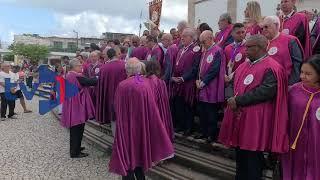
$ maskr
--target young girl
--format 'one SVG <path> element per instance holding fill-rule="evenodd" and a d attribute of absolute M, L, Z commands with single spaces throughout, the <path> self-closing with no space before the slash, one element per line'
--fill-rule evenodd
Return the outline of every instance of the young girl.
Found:
<path fill-rule="evenodd" d="M 316 180 L 320 179 L 320 153 L 319 155 L 320 147 L 320 55 L 317 55 L 310 58 L 308 62 L 304 63 L 301 69 L 300 82 L 292 86 L 289 91 L 289 112 L 290 116 L 289 127 L 289 134 L 290 152 L 282 156 L 283 179 L 288 180 Z"/>

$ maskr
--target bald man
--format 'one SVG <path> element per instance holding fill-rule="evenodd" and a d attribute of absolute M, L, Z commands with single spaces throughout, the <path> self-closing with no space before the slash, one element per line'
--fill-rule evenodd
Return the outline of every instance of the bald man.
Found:
<path fill-rule="evenodd" d="M 281 65 L 268 55 L 266 50 L 268 41 L 263 35 L 253 35 L 248 38 L 245 45 L 247 49 L 246 53 L 249 60 L 241 64 L 235 72 L 234 81 L 234 97 L 228 98 L 228 105 L 225 112 L 219 136 L 219 141 L 226 146 L 236 148 L 236 180 L 256 180 L 261 179 L 264 165 L 264 152 L 279 153 L 284 153 L 288 151 L 289 147 L 287 129 L 288 122 L 287 97 L 288 86 L 287 77 L 284 70 Z"/>
<path fill-rule="evenodd" d="M 311 51 L 312 51 L 310 39 L 309 22 L 307 17 L 305 13 L 295 12 L 294 9 L 296 2 L 296 0 L 281 0 L 280 5 L 281 11 L 282 9 L 283 14 L 280 18 L 281 20 L 281 24 L 280 31 L 286 34 L 291 35 L 292 35 L 298 38 L 304 50 L 305 59 L 312 55 Z"/>
<path fill-rule="evenodd" d="M 300 81 L 300 71 L 304 58 L 303 53 L 303 49 L 299 42 L 299 41 L 296 37 L 279 32 L 280 24 L 279 18 L 276 16 L 269 16 L 263 19 L 262 26 L 262 33 L 269 41 L 268 49 L 268 54 L 280 64 L 286 71 L 289 81 L 289 85 L 292 85 Z"/>
<path fill-rule="evenodd" d="M 200 64 L 199 71 L 196 83 L 198 89 L 199 105 L 199 112 L 202 135 L 195 138 L 200 139 L 206 139 L 210 143 L 214 141 L 217 130 L 219 103 L 224 102 L 224 79 L 226 68 L 226 61 L 223 49 L 219 46 L 215 44 L 213 40 L 214 38 L 213 34 L 210 30 L 206 30 L 201 33 L 200 38 L 200 42 L 203 48 Z"/>

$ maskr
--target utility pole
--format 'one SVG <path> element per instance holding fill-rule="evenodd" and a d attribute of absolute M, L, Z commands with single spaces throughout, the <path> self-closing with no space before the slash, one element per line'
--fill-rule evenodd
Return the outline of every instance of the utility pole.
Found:
<path fill-rule="evenodd" d="M 74 33 L 76 33 L 76 37 L 77 45 L 77 51 L 79 47 L 78 39 L 79 41 L 79 33 L 77 31 L 73 30 Z"/>

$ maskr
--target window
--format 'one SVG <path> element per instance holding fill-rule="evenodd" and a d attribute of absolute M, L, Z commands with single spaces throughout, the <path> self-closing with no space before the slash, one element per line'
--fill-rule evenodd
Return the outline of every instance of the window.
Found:
<path fill-rule="evenodd" d="M 54 41 L 53 44 L 54 48 L 57 49 L 62 49 L 63 47 L 63 43 L 58 41 Z"/>
<path fill-rule="evenodd" d="M 70 49 L 76 49 L 77 47 L 76 43 L 74 42 L 68 42 L 67 44 L 67 48 Z"/>

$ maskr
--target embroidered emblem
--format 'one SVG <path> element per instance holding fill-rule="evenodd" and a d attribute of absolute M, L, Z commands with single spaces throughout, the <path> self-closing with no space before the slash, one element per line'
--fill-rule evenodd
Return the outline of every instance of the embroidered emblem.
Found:
<path fill-rule="evenodd" d="M 277 47 L 271 47 L 268 52 L 268 54 L 272 56 L 273 55 L 275 55 L 278 51 Z"/>
<path fill-rule="evenodd" d="M 255 77 L 251 74 L 250 74 L 248 75 L 247 75 L 244 81 L 244 85 L 249 85 L 253 82 L 254 78 Z"/>

